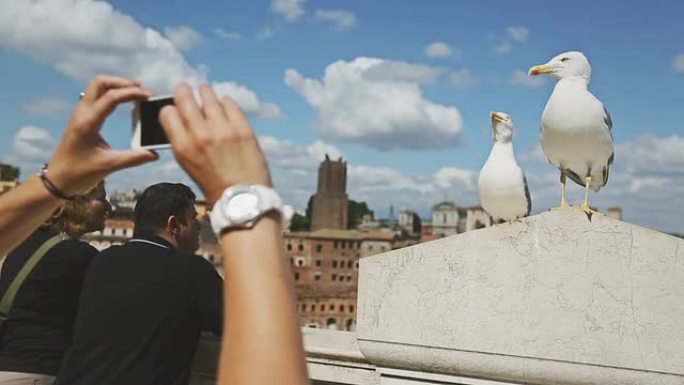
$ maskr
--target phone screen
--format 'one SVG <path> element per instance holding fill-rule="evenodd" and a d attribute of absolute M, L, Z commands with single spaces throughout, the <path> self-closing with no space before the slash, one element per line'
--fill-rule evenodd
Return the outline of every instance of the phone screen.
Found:
<path fill-rule="evenodd" d="M 144 101 L 140 103 L 140 110 L 139 112 L 141 128 L 140 133 L 140 146 L 152 146 L 168 144 L 169 142 L 159 121 L 159 113 L 162 108 L 167 105 L 173 105 L 173 97 Z"/>

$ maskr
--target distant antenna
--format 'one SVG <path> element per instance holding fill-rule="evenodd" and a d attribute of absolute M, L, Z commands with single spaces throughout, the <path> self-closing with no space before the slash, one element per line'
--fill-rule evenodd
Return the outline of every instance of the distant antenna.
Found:
<path fill-rule="evenodd" d="M 394 209 L 393 205 L 390 205 L 389 212 L 389 219 L 394 219 Z"/>

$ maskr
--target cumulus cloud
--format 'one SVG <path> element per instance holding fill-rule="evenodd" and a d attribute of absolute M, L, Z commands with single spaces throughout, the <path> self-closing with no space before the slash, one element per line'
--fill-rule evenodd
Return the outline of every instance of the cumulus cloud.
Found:
<path fill-rule="evenodd" d="M 500 55 L 505 55 L 511 53 L 515 46 L 524 42 L 529 38 L 529 28 L 522 26 L 510 26 L 505 29 L 503 36 L 492 35 L 487 38 L 494 44 L 493 48 L 494 52 Z"/>
<path fill-rule="evenodd" d="M 473 85 L 478 82 L 477 78 L 472 74 L 470 70 L 466 68 L 462 68 L 449 74 L 449 81 L 454 85 L 463 87 Z"/>
<path fill-rule="evenodd" d="M 70 103 L 63 99 L 51 97 L 37 99 L 23 103 L 21 107 L 23 111 L 30 115 L 39 116 L 55 116 L 73 107 L 73 103 Z"/>
<path fill-rule="evenodd" d="M 475 186 L 478 174 L 471 170 L 453 167 L 442 167 L 435 175 L 434 180 L 436 185 L 443 188 L 447 188 L 461 185 L 467 188 L 472 188 Z"/>
<path fill-rule="evenodd" d="M 680 73 L 684 73 L 684 53 L 680 54 L 678 54 L 674 59 L 672 64 L 674 69 L 678 72 Z"/>
<path fill-rule="evenodd" d="M 532 87 L 539 87 L 544 85 L 546 81 L 544 77 L 538 76 L 530 76 L 526 71 L 520 70 L 515 70 L 510 80 L 510 84 L 515 86 Z"/>
<path fill-rule="evenodd" d="M 342 157 L 342 152 L 334 146 L 322 141 L 317 141 L 307 146 L 300 145 L 289 141 L 280 139 L 270 136 L 260 136 L 259 142 L 271 166 L 287 168 L 294 168 L 304 170 L 313 170 L 317 169 L 318 165 L 327 155 L 332 159 L 337 159 Z"/>
<path fill-rule="evenodd" d="M 43 128 L 29 125 L 21 127 L 15 134 L 12 143 L 11 151 L 7 156 L 3 157 L 3 161 L 19 167 L 23 176 L 27 177 L 39 170 L 43 164 L 48 162 L 57 144 L 57 140 L 51 135 L 49 131 Z"/>
<path fill-rule="evenodd" d="M 314 16 L 315 20 L 332 23 L 333 27 L 333 30 L 339 31 L 343 31 L 352 29 L 358 25 L 358 20 L 355 14 L 349 11 L 338 9 L 317 9 Z"/>
<path fill-rule="evenodd" d="M 261 41 L 273 38 L 276 35 L 277 27 L 269 26 L 265 26 L 258 31 L 256 35 L 256 39 L 257 41 Z"/>
<path fill-rule="evenodd" d="M 547 159 L 542 149 L 540 143 L 532 149 L 529 149 L 520 156 L 519 158 L 521 162 L 530 163 L 548 163 Z"/>
<path fill-rule="evenodd" d="M 271 11 L 281 16 L 290 22 L 298 20 L 304 13 L 303 2 L 304 4 L 305 0 L 272 0 L 270 6 Z"/>
<path fill-rule="evenodd" d="M 529 29 L 525 27 L 521 26 L 511 26 L 506 28 L 506 32 L 508 36 L 517 42 L 521 42 L 526 41 L 529 35 Z"/>
<path fill-rule="evenodd" d="M 242 38 L 240 34 L 235 32 L 230 32 L 225 30 L 221 28 L 216 28 L 215 30 L 214 28 L 214 33 L 220 38 L 224 40 L 234 41 L 239 40 Z"/>
<path fill-rule="evenodd" d="M 651 135 L 644 135 L 623 144 L 618 145 L 616 149 L 616 157 L 626 154 L 620 161 L 630 174 L 635 174 L 654 175 L 658 176 L 679 174 L 684 176 L 684 137 L 676 135 L 672 135 L 667 137 L 658 137 Z"/>
<path fill-rule="evenodd" d="M 211 85 L 218 96 L 227 95 L 239 102 L 242 109 L 247 113 L 265 119 L 275 119 L 280 118 L 283 116 L 279 107 L 274 104 L 261 102 L 255 93 L 245 87 L 233 82 L 222 82 Z"/>
<path fill-rule="evenodd" d="M 501 41 L 496 45 L 494 49 L 496 53 L 501 54 L 507 54 L 511 52 L 513 47 L 512 46 L 508 41 Z"/>
<path fill-rule="evenodd" d="M 425 99 L 420 86 L 435 80 L 441 71 L 424 66 L 373 58 L 359 57 L 350 62 L 338 61 L 328 65 L 322 80 L 306 78 L 293 68 L 285 71 L 284 82 L 306 100 L 318 112 L 314 125 L 324 138 L 359 143 L 382 150 L 403 148 L 412 149 L 450 147 L 458 144 L 463 123 L 459 109 L 437 104 Z"/>
<path fill-rule="evenodd" d="M 193 47 L 203 41 L 203 38 L 201 34 L 195 30 L 187 26 L 176 26 L 174 27 L 166 27 L 164 31 L 165 36 L 178 50 L 183 52 L 188 51 Z"/>
<path fill-rule="evenodd" d="M 430 58 L 439 58 L 452 56 L 457 53 L 456 49 L 443 42 L 434 42 L 425 47 L 425 55 Z"/>
<path fill-rule="evenodd" d="M 28 55 L 39 61 L 52 65 L 58 71 L 76 80 L 85 81 L 100 73 L 109 73 L 139 79 L 149 88 L 159 93 L 168 93 L 180 80 L 195 85 L 208 81 L 206 71 L 200 65 L 196 68 L 189 65 L 179 50 L 171 41 L 156 30 L 142 26 L 131 17 L 118 11 L 106 2 L 87 0 L 39 0 L 7 2 L 0 14 L 0 47 L 13 49 Z M 186 29 L 173 28 L 166 31 L 169 36 L 175 36 L 176 43 L 189 47 L 193 34 Z M 241 105 L 245 101 L 237 99 Z"/>

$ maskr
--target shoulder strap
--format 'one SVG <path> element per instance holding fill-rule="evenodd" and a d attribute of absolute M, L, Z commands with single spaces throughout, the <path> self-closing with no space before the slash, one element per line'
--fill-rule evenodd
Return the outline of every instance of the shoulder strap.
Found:
<path fill-rule="evenodd" d="M 16 295 L 19 289 L 27 277 L 42 258 L 50 249 L 60 242 L 69 238 L 68 234 L 60 233 L 53 236 L 46 241 L 33 253 L 22 267 L 7 289 L 0 301 L 0 320 L 6 319 L 12 306 Z"/>

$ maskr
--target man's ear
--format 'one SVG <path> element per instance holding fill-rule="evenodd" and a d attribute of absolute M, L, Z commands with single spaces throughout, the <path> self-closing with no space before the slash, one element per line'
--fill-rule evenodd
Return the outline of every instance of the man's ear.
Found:
<path fill-rule="evenodd" d="M 176 234 L 180 228 L 180 225 L 178 219 L 175 215 L 172 215 L 167 218 L 166 229 L 168 233 L 172 234 Z"/>

